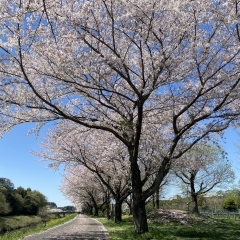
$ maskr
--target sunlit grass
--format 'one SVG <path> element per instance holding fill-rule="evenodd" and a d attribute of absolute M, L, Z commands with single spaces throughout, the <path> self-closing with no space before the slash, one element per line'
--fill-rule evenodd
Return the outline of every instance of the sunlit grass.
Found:
<path fill-rule="evenodd" d="M 132 217 L 124 216 L 122 223 L 116 224 L 112 221 L 105 218 L 96 218 L 105 226 L 109 233 L 111 240 L 118 240 L 122 239 L 127 240 L 133 240 L 137 239 L 148 240 L 158 240 L 162 239 L 173 240 L 240 240 L 240 221 L 228 220 L 216 220 L 207 223 L 199 222 L 194 223 L 185 225 L 177 222 L 171 223 L 149 223 L 149 232 L 141 235 L 135 234 L 133 226 Z"/>
<path fill-rule="evenodd" d="M 42 231 L 46 230 L 53 227 L 64 223 L 67 222 L 75 217 L 78 214 L 66 214 L 66 216 L 58 219 L 53 219 L 46 223 L 46 225 L 44 224 L 42 224 L 38 226 L 25 229 L 21 229 L 7 232 L 2 236 L 0 236 L 0 239 L 3 240 L 14 240 L 21 239 L 26 236 L 41 232 Z"/>
<path fill-rule="evenodd" d="M 37 216 L 6 216 L 4 217 L 0 217 L 0 232 L 8 231 L 16 229 L 22 227 L 30 226 L 31 225 L 35 225 L 42 222 L 42 221 L 41 217 Z"/>

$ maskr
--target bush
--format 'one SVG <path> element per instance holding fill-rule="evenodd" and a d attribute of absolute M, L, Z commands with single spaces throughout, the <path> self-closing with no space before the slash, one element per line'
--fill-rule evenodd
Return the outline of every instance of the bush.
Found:
<path fill-rule="evenodd" d="M 230 198 L 228 198 L 228 200 L 227 198 L 223 204 L 223 209 L 225 209 L 229 211 L 233 211 L 237 210 L 237 207 L 235 202 L 234 199 Z"/>

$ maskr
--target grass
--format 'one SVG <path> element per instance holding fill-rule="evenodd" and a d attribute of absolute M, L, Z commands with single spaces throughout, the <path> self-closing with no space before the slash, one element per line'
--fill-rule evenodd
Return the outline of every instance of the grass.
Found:
<path fill-rule="evenodd" d="M 149 232 L 144 234 L 140 235 L 134 233 L 132 218 L 128 216 L 123 216 L 123 223 L 116 224 L 112 221 L 105 218 L 97 218 L 106 228 L 108 230 L 111 240 L 118 240 L 122 239 L 127 240 L 132 240 L 139 239 L 146 240 L 157 240 L 161 239 L 172 240 L 240 240 L 240 220 L 231 220 L 227 219 L 221 220 L 214 220 L 209 223 L 197 222 L 192 224 L 184 225 L 180 223 L 175 222 L 169 223 L 149 223 Z"/>
<path fill-rule="evenodd" d="M 66 216 L 61 218 L 56 219 L 52 219 L 45 224 L 47 225 L 43 224 L 43 223 L 37 226 L 33 227 L 25 228 L 7 232 L 4 235 L 0 236 L 0 239 L 3 240 L 14 240 L 21 239 L 26 236 L 41 232 L 48 229 L 53 227 L 64 223 L 67 222 L 75 217 L 78 214 L 66 214 Z"/>
<path fill-rule="evenodd" d="M 0 217 L 0 232 L 9 231 L 20 228 L 20 227 L 24 227 L 32 225 L 35 225 L 42 222 L 42 221 L 41 217 L 35 216 L 7 216 L 5 217 Z"/>

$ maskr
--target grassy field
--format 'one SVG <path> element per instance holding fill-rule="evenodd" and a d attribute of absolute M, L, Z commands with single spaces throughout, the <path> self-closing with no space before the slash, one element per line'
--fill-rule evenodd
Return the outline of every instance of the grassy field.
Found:
<path fill-rule="evenodd" d="M 108 231 L 110 235 L 111 240 L 118 240 L 122 239 L 127 240 L 133 240 L 137 239 L 148 240 L 160 240 L 164 239 L 169 240 L 240 240 L 240 220 L 231 220 L 227 219 L 221 220 L 214 220 L 207 223 L 201 222 L 201 221 L 190 224 L 185 225 L 180 223 L 175 222 L 169 223 L 149 223 L 149 232 L 144 234 L 140 235 L 135 234 L 133 230 L 133 225 L 132 218 L 124 215 L 123 222 L 119 224 L 115 224 L 112 220 L 109 221 L 105 218 L 96 218 L 101 222 L 102 222 Z"/>
<path fill-rule="evenodd" d="M 24 227 L 32 225 L 35 225 L 42 222 L 42 221 L 41 217 L 35 216 L 7 216 L 5 217 L 0 217 L 0 232 L 9 231 L 20 228 L 20 227 Z"/>
<path fill-rule="evenodd" d="M 66 216 L 61 218 L 55 219 L 53 219 L 47 222 L 46 225 L 42 223 L 37 226 L 33 227 L 22 228 L 22 229 L 6 232 L 5 234 L 1 235 L 0 234 L 0 239 L 3 240 L 15 240 L 20 239 L 26 236 L 43 231 L 53 227 L 64 223 L 74 218 L 77 214 L 66 214 Z M 19 216 L 18 219 L 20 221 L 25 222 L 26 220 L 24 216 Z M 13 224 L 15 220 L 16 217 L 11 217 L 14 218 L 13 222 L 10 222 Z M 0 219 L 0 226 L 1 224 L 1 217 Z"/>

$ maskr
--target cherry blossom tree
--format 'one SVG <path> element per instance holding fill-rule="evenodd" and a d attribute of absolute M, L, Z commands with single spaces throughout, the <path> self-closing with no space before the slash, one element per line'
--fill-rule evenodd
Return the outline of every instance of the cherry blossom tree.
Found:
<path fill-rule="evenodd" d="M 194 204 L 192 211 L 194 213 L 199 213 L 198 204 L 198 200 L 199 196 L 203 195 L 217 187 L 222 187 L 226 184 L 232 184 L 235 176 L 230 164 L 226 159 L 224 151 L 220 148 L 215 147 L 208 145 L 201 145 L 197 144 L 190 150 L 175 162 L 175 166 L 174 167 L 176 176 L 180 179 L 182 183 L 186 186 Z M 181 158 L 185 158 L 183 162 Z"/>
<path fill-rule="evenodd" d="M 94 174 L 85 168 L 78 166 L 70 167 L 67 168 L 63 178 L 63 181 L 60 188 L 64 195 L 68 197 L 76 206 L 81 209 L 86 203 L 89 209 L 89 214 L 93 214 L 96 216 L 98 216 L 99 209 L 105 204 L 107 203 L 106 194 L 107 196 L 107 190 L 104 186 Z"/>
<path fill-rule="evenodd" d="M 209 136 L 213 133 L 220 133 L 239 116 L 239 52 L 240 48 L 239 17 L 239 4 L 237 0 L 212 0 L 208 1 L 184 0 L 153 1 L 137 0 L 82 0 L 78 1 L 72 0 L 33 0 L 29 1 L 15 0 L 0 0 L 0 126 L 1 132 L 7 131 L 17 124 L 25 122 L 37 122 L 36 132 L 47 123 L 66 124 L 73 123 L 93 129 L 98 129 L 101 134 L 110 133 L 127 148 L 131 176 L 134 224 L 136 233 L 144 233 L 148 230 L 145 206 L 146 199 L 154 193 L 169 171 L 172 161 L 178 158 L 200 140 Z M 152 140 L 148 130 L 149 126 L 156 131 L 162 152 L 153 158 L 159 158 L 158 171 L 152 185 L 143 191 L 139 159 L 139 154 L 142 138 Z"/>
<path fill-rule="evenodd" d="M 51 167 L 56 168 L 63 163 L 71 169 L 71 171 L 67 170 L 66 177 L 69 178 L 73 175 L 79 178 L 81 182 L 82 175 L 77 174 L 79 167 L 83 166 L 95 176 L 109 191 L 112 197 L 115 201 L 115 222 L 120 222 L 122 219 L 122 203 L 132 191 L 128 157 L 128 153 L 126 148 L 121 142 L 117 141 L 113 135 L 108 133 L 103 134 L 99 134 L 99 131 L 79 127 L 74 124 L 65 126 L 62 126 L 52 130 L 46 139 L 45 138 L 42 144 L 43 152 L 35 153 L 36 154 L 44 159 L 51 160 L 52 162 Z"/>

